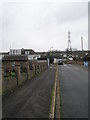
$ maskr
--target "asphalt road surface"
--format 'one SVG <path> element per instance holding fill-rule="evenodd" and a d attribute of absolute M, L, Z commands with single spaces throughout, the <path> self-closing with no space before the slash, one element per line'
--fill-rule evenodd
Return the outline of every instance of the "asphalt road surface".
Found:
<path fill-rule="evenodd" d="M 62 111 L 63 115 L 62 113 L 63 118 L 88 118 L 88 73 L 87 68 L 79 66 L 71 65 L 61 65 L 57 67 L 59 67 L 59 71 L 60 87 L 62 108 Z"/>
<path fill-rule="evenodd" d="M 34 79 L 22 86 L 11 95 L 8 96 L 10 97 L 4 97 L 2 103 L 2 107 L 3 119 L 4 117 L 7 118 L 48 118 L 49 116 L 50 105 L 51 99 L 50 100 L 52 89 L 54 85 L 56 70 L 56 68 L 54 67 L 50 67 L 50 68 L 42 73 Z"/>

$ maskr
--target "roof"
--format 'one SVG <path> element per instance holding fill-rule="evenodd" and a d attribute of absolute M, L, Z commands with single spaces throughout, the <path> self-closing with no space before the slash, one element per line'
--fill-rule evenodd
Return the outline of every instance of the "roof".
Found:
<path fill-rule="evenodd" d="M 31 51 L 36 52 L 34 50 L 30 49 L 22 49 L 25 51 Z"/>
<path fill-rule="evenodd" d="M 10 53 L 8 52 L 0 52 L 0 55 L 8 55 Z"/>
<path fill-rule="evenodd" d="M 5 55 L 2 60 L 5 61 L 27 61 L 28 59 L 29 58 L 25 55 Z"/>
<path fill-rule="evenodd" d="M 25 54 L 25 51 L 29 51 L 31 55 L 32 54 L 35 54 L 35 51 L 31 49 L 23 49 L 22 47 L 22 54 Z"/>

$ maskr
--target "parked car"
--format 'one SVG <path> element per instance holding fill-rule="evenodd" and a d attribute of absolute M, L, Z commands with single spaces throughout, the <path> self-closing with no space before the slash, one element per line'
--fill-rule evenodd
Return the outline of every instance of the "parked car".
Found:
<path fill-rule="evenodd" d="M 70 60 L 66 63 L 71 64 L 72 64 L 72 60 Z"/>
<path fill-rule="evenodd" d="M 63 65 L 63 61 L 59 60 L 61 61 L 58 61 L 58 65 Z"/>

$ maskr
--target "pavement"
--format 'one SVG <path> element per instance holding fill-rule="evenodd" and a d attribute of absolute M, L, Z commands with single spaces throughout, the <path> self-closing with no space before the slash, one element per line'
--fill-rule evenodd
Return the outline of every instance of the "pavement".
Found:
<path fill-rule="evenodd" d="M 60 86 L 61 99 L 62 105 L 62 114 L 63 118 L 88 118 L 88 73 L 87 68 L 82 67 L 73 65 L 62 65 L 58 66 L 59 70 L 59 74 Z"/>
<path fill-rule="evenodd" d="M 30 81 L 28 82 L 24 85 L 19 87 L 15 92 L 8 96 L 3 98 L 2 103 L 2 112 L 3 118 L 48 118 L 49 116 L 51 100 L 51 94 L 55 79 L 56 67 L 52 67 L 54 66 L 51 67 L 47 70 L 43 72 L 39 75 Z"/>

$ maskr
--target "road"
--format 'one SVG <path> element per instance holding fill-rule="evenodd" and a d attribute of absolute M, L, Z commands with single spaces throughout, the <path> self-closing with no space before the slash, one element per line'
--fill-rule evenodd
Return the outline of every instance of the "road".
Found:
<path fill-rule="evenodd" d="M 21 86 L 12 94 L 8 96 L 3 98 L 2 104 L 2 108 L 3 118 L 5 117 L 6 118 L 47 118 L 49 117 L 49 113 L 50 109 L 51 99 L 50 100 L 51 96 L 52 88 L 53 88 L 55 79 L 56 69 L 55 67 L 50 67 L 49 69 L 42 73 L 32 80 L 27 82 L 25 85 Z"/>
<path fill-rule="evenodd" d="M 60 65 L 59 67 L 58 65 L 59 72 L 60 88 L 61 98 L 62 110 L 62 114 L 63 118 L 88 118 L 88 72 L 86 68 L 80 66 L 70 65 Z"/>

